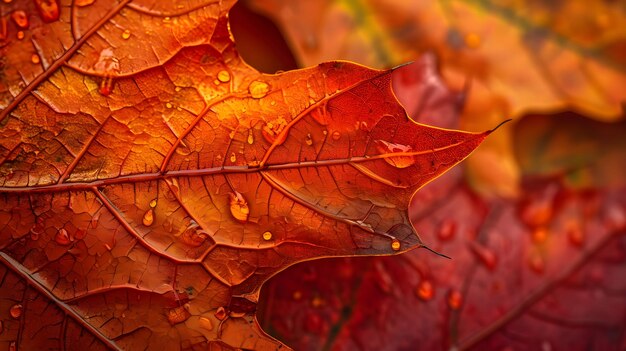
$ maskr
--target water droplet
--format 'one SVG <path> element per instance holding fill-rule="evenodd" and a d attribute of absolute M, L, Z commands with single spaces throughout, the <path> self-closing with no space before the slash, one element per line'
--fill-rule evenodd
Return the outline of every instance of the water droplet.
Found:
<path fill-rule="evenodd" d="M 190 316 L 190 314 L 188 310 L 182 306 L 181 306 L 174 308 L 170 309 L 167 313 L 167 317 L 168 321 L 171 325 L 173 325 L 186 321 Z"/>
<path fill-rule="evenodd" d="M 154 223 L 154 211 L 152 207 L 145 212 L 143 217 L 142 220 L 143 225 L 147 227 L 150 226 Z"/>
<path fill-rule="evenodd" d="M 449 220 L 444 220 L 440 225 L 438 233 L 438 236 L 440 240 L 445 241 L 449 240 L 454 237 L 454 236 L 456 232 L 456 222 Z"/>
<path fill-rule="evenodd" d="M 538 253 L 533 253 L 529 258 L 529 265 L 530 269 L 534 271 L 535 273 L 540 274 L 544 272 L 545 270 L 545 261 L 543 257 Z"/>
<path fill-rule="evenodd" d="M 229 72 L 225 70 L 221 70 L 220 72 L 219 70 L 217 77 L 220 82 L 229 82 L 231 78 Z"/>
<path fill-rule="evenodd" d="M 205 317 L 201 317 L 198 319 L 199 325 L 201 328 L 206 330 L 209 331 L 213 330 L 213 325 L 212 321 L 208 318 Z"/>
<path fill-rule="evenodd" d="M 106 76 L 104 77 L 103 77 L 100 83 L 99 89 L 99 93 L 102 95 L 106 96 L 110 95 L 113 89 L 113 78 L 110 76 Z"/>
<path fill-rule="evenodd" d="M 470 242 L 469 245 L 471 250 L 474 255 L 484 266 L 490 270 L 492 270 L 496 267 L 497 263 L 497 257 L 494 252 L 490 249 L 476 242 Z"/>
<path fill-rule="evenodd" d="M 22 304 L 14 304 L 10 309 L 10 316 L 15 319 L 17 319 L 21 317 L 23 311 L 23 307 Z"/>
<path fill-rule="evenodd" d="M 281 145 L 286 139 L 286 134 L 281 134 L 287 125 L 287 121 L 284 118 L 280 117 L 268 122 L 264 125 L 262 130 L 262 134 L 265 140 L 270 143 L 275 143 Z"/>
<path fill-rule="evenodd" d="M 122 39 L 124 39 L 125 40 L 130 38 L 131 34 L 130 30 L 126 29 L 121 35 Z"/>
<path fill-rule="evenodd" d="M 170 109 L 174 106 L 169 102 L 167 102 L 166 104 L 166 108 Z"/>
<path fill-rule="evenodd" d="M 92 4 L 96 1 L 94 0 L 75 0 L 74 3 L 75 5 L 79 7 L 84 7 Z"/>
<path fill-rule="evenodd" d="M 171 18 L 169 17 L 164 17 L 163 20 L 164 23 L 169 23 L 171 20 Z"/>
<path fill-rule="evenodd" d="M 15 11 L 11 14 L 11 19 L 13 20 L 17 27 L 22 28 L 20 29 L 25 29 L 29 27 L 29 20 L 28 16 L 25 11 L 19 10 Z"/>
<path fill-rule="evenodd" d="M 258 99 L 265 97 L 269 91 L 269 86 L 267 83 L 260 81 L 253 81 L 249 86 L 249 91 L 252 97 Z"/>
<path fill-rule="evenodd" d="M 41 18 L 44 22 L 49 23 L 55 21 L 59 18 L 59 7 L 58 0 L 34 0 Z"/>
<path fill-rule="evenodd" d="M 577 247 L 581 247 L 584 242 L 585 236 L 580 224 L 578 221 L 571 221 L 567 223 L 567 224 L 565 229 L 569 240 L 571 244 Z"/>
<path fill-rule="evenodd" d="M 203 230 L 196 222 L 192 220 L 187 228 L 183 232 L 180 236 L 182 241 L 186 244 L 192 247 L 198 247 L 202 245 L 206 240 L 209 236 L 209 234 Z"/>
<path fill-rule="evenodd" d="M 60 245 L 65 246 L 71 244 L 72 240 L 69 235 L 66 229 L 62 228 L 57 231 L 57 232 L 55 236 L 55 242 Z"/>
<path fill-rule="evenodd" d="M 308 146 L 312 146 L 313 144 L 313 142 L 312 137 L 310 133 L 308 133 L 306 137 L 305 141 Z"/>
<path fill-rule="evenodd" d="M 271 240 L 273 235 L 272 234 L 270 231 L 267 231 L 262 234 L 263 239 L 267 241 Z"/>
<path fill-rule="evenodd" d="M 18 40 L 22 40 L 25 36 L 24 32 L 22 31 L 18 31 L 16 34 L 16 36 Z"/>
<path fill-rule="evenodd" d="M 252 145 L 254 142 L 254 138 L 253 133 L 251 128 L 249 131 L 249 132 L 247 140 L 248 144 Z"/>
<path fill-rule="evenodd" d="M 215 317 L 219 320 L 221 321 L 225 319 L 227 315 L 226 311 L 224 307 L 220 307 L 216 310 L 215 315 Z"/>
<path fill-rule="evenodd" d="M 463 302 L 463 298 L 460 292 L 456 290 L 451 290 L 448 295 L 447 303 L 451 310 L 457 310 L 462 306 Z"/>
<path fill-rule="evenodd" d="M 233 152 L 230 157 L 230 161 L 233 163 L 235 163 L 237 159 L 236 154 Z"/>
<path fill-rule="evenodd" d="M 478 35 L 474 33 L 469 33 L 464 37 L 465 44 L 468 48 L 473 49 L 480 47 L 481 43 L 481 37 Z"/>
<path fill-rule="evenodd" d="M 533 230 L 532 231 L 532 241 L 536 244 L 542 244 L 546 242 L 548 238 L 548 229 L 544 227 L 540 227 Z"/>
<path fill-rule="evenodd" d="M 241 222 L 247 222 L 250 211 L 246 200 L 241 193 L 236 191 L 229 194 L 230 200 L 230 211 L 234 218 Z"/>
<path fill-rule="evenodd" d="M 391 243 L 391 248 L 395 251 L 396 251 L 400 250 L 401 246 L 401 244 L 399 240 L 397 239 L 393 239 Z"/>
<path fill-rule="evenodd" d="M 423 301 L 427 301 L 431 300 L 434 296 L 434 287 L 432 283 L 428 280 L 424 279 L 418 284 L 416 291 L 417 296 Z"/>
<path fill-rule="evenodd" d="M 415 158 L 412 156 L 402 156 L 401 154 L 406 153 L 412 152 L 413 150 L 411 146 L 392 143 L 382 140 L 376 140 L 376 145 L 379 152 L 383 154 L 400 154 L 399 156 L 394 156 L 384 157 L 384 160 L 389 164 L 397 168 L 407 168 L 415 163 Z"/>
<path fill-rule="evenodd" d="M 149 204 L 150 209 L 151 208 L 155 208 L 157 206 L 158 202 L 159 201 L 155 198 L 156 199 L 151 200 Z"/>
<path fill-rule="evenodd" d="M 341 136 L 340 132 L 336 131 L 334 131 L 331 136 L 333 140 L 339 140 Z"/>
<path fill-rule="evenodd" d="M 34 64 L 39 64 L 40 62 L 40 58 L 38 54 L 33 54 L 31 57 L 31 62 Z"/>

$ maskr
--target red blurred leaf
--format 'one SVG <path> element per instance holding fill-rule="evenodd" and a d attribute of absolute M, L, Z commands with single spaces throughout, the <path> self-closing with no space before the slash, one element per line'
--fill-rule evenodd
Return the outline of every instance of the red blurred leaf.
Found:
<path fill-rule="evenodd" d="M 391 70 L 377 71 L 347 62 L 327 62 L 316 67 L 274 75 L 260 74 L 240 59 L 228 30 L 227 12 L 232 2 L 204 2 L 184 4 L 145 1 L 101 2 L 16 1 L 2 6 L 25 12 L 31 20 L 27 31 L 18 31 L 19 21 L 10 22 L 3 40 L 0 88 L 0 251 L 3 332 L 1 336 L 6 347 L 75 349 L 108 348 L 133 350 L 156 349 L 281 349 L 283 345 L 264 334 L 257 326 L 255 316 L 259 287 L 268 277 L 296 262 L 324 256 L 380 255 L 406 251 L 423 245 L 408 218 L 407 207 L 416 190 L 465 158 L 489 133 L 468 133 L 426 126 L 409 119 L 391 90 Z M 314 331 L 324 326 L 313 317 L 307 326 Z"/>

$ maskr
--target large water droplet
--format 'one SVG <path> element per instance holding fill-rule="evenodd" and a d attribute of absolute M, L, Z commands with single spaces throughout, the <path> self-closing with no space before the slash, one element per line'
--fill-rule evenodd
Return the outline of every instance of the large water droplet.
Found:
<path fill-rule="evenodd" d="M 229 82 L 231 78 L 229 72 L 225 70 L 221 70 L 223 71 L 219 71 L 217 77 L 219 81 L 224 82 Z"/>
<path fill-rule="evenodd" d="M 434 296 L 434 287 L 431 281 L 429 280 L 425 279 L 421 280 L 416 289 L 416 293 L 419 298 L 424 301 L 428 301 L 432 299 Z"/>
<path fill-rule="evenodd" d="M 9 311 L 11 317 L 15 319 L 17 319 L 21 317 L 23 311 L 23 307 L 22 304 L 16 304 L 12 306 Z"/>
<path fill-rule="evenodd" d="M 241 193 L 236 191 L 229 194 L 230 198 L 230 211 L 234 218 L 241 222 L 247 222 L 249 214 L 249 209 L 248 204 L 246 200 Z"/>
<path fill-rule="evenodd" d="M 384 160 L 389 164 L 397 168 L 407 168 L 415 163 L 415 158 L 412 156 L 403 156 L 400 154 L 407 153 L 414 151 L 411 146 L 392 143 L 382 140 L 376 140 L 376 144 L 378 151 L 382 154 L 399 154 L 398 156 L 393 156 L 385 157 Z"/>
<path fill-rule="evenodd" d="M 62 228 L 60 229 L 59 229 L 55 235 L 55 242 L 60 245 L 65 246 L 70 245 L 72 241 L 66 229 Z"/>
<path fill-rule="evenodd" d="M 110 95 L 112 91 L 114 86 L 114 82 L 112 77 L 110 76 L 106 76 L 102 78 L 102 79 L 99 86 L 99 90 L 98 90 L 100 94 L 106 96 Z"/>
<path fill-rule="evenodd" d="M 180 306 L 175 308 L 170 309 L 167 313 L 168 322 L 172 325 L 174 325 L 185 321 L 190 317 L 190 313 L 184 306 Z"/>
<path fill-rule="evenodd" d="M 181 240 L 186 244 L 192 247 L 198 247 L 202 245 L 206 240 L 209 236 L 209 234 L 203 230 L 196 222 L 192 220 L 187 228 L 183 232 L 180 236 Z"/>
<path fill-rule="evenodd" d="M 237 160 L 236 154 L 233 152 L 230 157 L 230 162 L 235 163 Z"/>
<path fill-rule="evenodd" d="M 448 297 L 447 302 L 450 309 L 455 310 L 459 310 L 463 303 L 463 298 L 461 294 L 458 290 L 451 290 L 448 295 Z"/>
<path fill-rule="evenodd" d="M 267 231 L 262 234 L 263 239 L 267 241 L 271 240 L 273 236 L 271 232 L 269 231 Z"/>
<path fill-rule="evenodd" d="M 392 250 L 396 251 L 400 250 L 401 246 L 401 244 L 399 240 L 397 239 L 393 239 L 391 243 L 391 246 Z"/>
<path fill-rule="evenodd" d="M 154 222 L 154 216 L 155 218 L 154 210 L 152 207 L 145 212 L 143 217 L 142 220 L 143 225 L 147 227 L 152 225 Z"/>
<path fill-rule="evenodd" d="M 11 18 L 18 28 L 25 29 L 29 27 L 29 20 L 28 16 L 25 11 L 20 10 L 16 10 L 18 11 L 14 11 L 11 15 Z"/>
<path fill-rule="evenodd" d="M 58 20 L 60 12 L 59 9 L 59 5 L 58 0 L 34 0 L 41 18 L 44 22 L 49 23 Z"/>
<path fill-rule="evenodd" d="M 269 85 L 266 83 L 262 81 L 253 81 L 249 86 L 249 91 L 252 97 L 258 99 L 265 97 L 269 91 Z"/>

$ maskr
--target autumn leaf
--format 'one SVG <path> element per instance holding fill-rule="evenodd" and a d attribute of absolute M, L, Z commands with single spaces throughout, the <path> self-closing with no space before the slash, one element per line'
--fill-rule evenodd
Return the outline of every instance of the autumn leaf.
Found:
<path fill-rule="evenodd" d="M 113 3 L 82 1 L 70 3 L 36 0 L 3 3 L 2 72 L 0 83 L 0 261 L 2 268 L 2 340 L 8 348 L 127 349 L 243 349 L 270 350 L 287 348 L 261 331 L 254 316 L 260 287 L 270 276 L 296 262 L 327 256 L 388 255 L 424 246 L 411 223 L 407 209 L 415 191 L 468 156 L 490 132 L 470 133 L 425 126 L 410 119 L 393 94 L 390 70 L 374 70 L 353 63 L 333 61 L 310 68 L 273 75 L 261 74 L 240 59 L 228 29 L 227 13 L 233 2 L 211 1 L 189 4 L 141 1 Z"/>
<path fill-rule="evenodd" d="M 290 0 L 258 0 L 246 2 L 253 8 L 273 19 L 281 28 L 300 63 L 305 65 L 331 58 L 347 59 L 376 67 L 389 67 L 431 51 L 439 56 L 443 73 L 450 84 L 461 87 L 471 82 L 461 124 L 464 128 L 481 129 L 508 118 L 516 119 L 529 112 L 569 109 L 602 121 L 614 121 L 623 117 L 626 79 L 626 9 L 621 1 L 502 1 L 498 0 L 480 1 L 457 0 L 447 1 L 359 0 L 352 1 L 332 0 L 309 2 Z M 509 130 L 492 137 L 468 162 L 467 176 L 473 188 L 484 194 L 512 197 L 517 195 L 521 171 L 513 153 L 512 136 Z"/>

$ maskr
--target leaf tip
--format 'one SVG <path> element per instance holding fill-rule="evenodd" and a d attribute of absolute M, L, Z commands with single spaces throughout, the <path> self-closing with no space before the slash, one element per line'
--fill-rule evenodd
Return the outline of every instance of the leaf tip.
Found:
<path fill-rule="evenodd" d="M 514 119 L 511 118 L 507 119 L 498 124 L 497 126 L 490 130 L 485 133 L 488 135 L 492 133 L 498 129 L 505 124 L 513 120 Z"/>
<path fill-rule="evenodd" d="M 451 260 L 452 258 L 446 255 L 436 251 L 425 245 L 422 245 L 421 247 L 427 250 L 436 255 L 444 258 L 449 259 Z"/>

